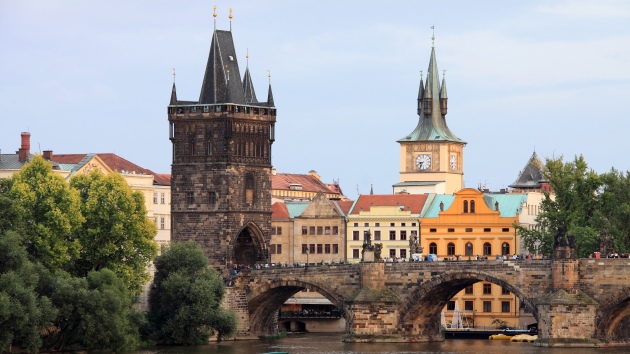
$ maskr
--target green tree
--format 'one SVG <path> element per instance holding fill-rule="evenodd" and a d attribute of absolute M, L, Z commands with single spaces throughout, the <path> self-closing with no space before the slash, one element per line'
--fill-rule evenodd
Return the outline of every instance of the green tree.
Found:
<path fill-rule="evenodd" d="M 77 234 L 82 246 L 82 250 L 80 256 L 75 263 L 74 272 L 77 276 L 85 276 L 89 271 L 107 268 L 113 270 L 125 283 L 134 294 L 140 294 L 143 285 L 151 278 L 146 269 L 157 254 L 158 249 L 154 238 L 157 233 L 156 225 L 147 218 L 144 196 L 141 192 L 134 192 L 119 173 L 113 173 L 105 175 L 96 169 L 88 175 L 78 175 L 72 178 L 70 185 L 79 192 L 81 203 L 81 210 L 85 220 Z"/>
<path fill-rule="evenodd" d="M 544 170 L 544 176 L 551 186 L 554 194 L 545 193 L 540 209 L 541 211 L 537 217 L 538 229 L 531 230 L 518 226 L 520 235 L 524 238 L 525 244 L 529 251 L 533 252 L 537 243 L 539 244 L 539 251 L 544 254 L 551 254 L 553 249 L 554 237 L 558 232 L 559 227 L 563 227 L 569 235 L 575 236 L 577 253 L 579 257 L 584 257 L 593 252 L 599 232 L 599 226 L 601 218 L 599 212 L 600 203 L 597 196 L 602 184 L 601 178 L 589 168 L 582 156 L 576 156 L 573 162 L 564 162 L 562 157 L 555 159 L 547 159 Z"/>
<path fill-rule="evenodd" d="M 10 193 L 13 180 L 11 179 L 0 179 L 0 235 L 7 231 L 12 230 L 19 231 L 18 223 L 20 219 L 18 216 L 15 206 L 16 201 Z"/>
<path fill-rule="evenodd" d="M 35 290 L 39 279 L 38 271 L 40 267 L 29 260 L 26 250 L 22 243 L 21 237 L 16 233 L 10 231 L 0 237 L 0 352 L 7 352 L 13 344 L 35 353 L 42 344 L 40 332 L 51 324 L 54 315 L 51 303 L 48 298 L 39 296 Z"/>
<path fill-rule="evenodd" d="M 80 243 L 75 237 L 75 233 L 83 221 L 79 207 L 80 203 L 78 192 L 69 187 L 68 183 L 59 175 L 54 173 L 50 163 L 46 161 L 40 156 L 36 156 L 13 176 L 10 195 L 14 202 L 14 216 L 20 219 L 14 222 L 19 225 L 24 234 L 29 256 L 51 270 L 62 269 L 68 266 L 72 260 L 78 256 L 80 249 Z"/>
<path fill-rule="evenodd" d="M 149 298 L 151 309 L 149 320 L 157 340 L 164 344 L 194 345 L 207 343 L 210 335 L 216 331 L 219 342 L 222 337 L 231 335 L 236 327 L 236 319 L 233 313 L 225 311 L 220 306 L 225 290 L 222 280 L 216 270 L 210 268 L 207 258 L 200 247 L 194 242 L 179 243 L 175 242 L 164 248 L 161 256 L 155 259 L 156 271 L 155 282 Z"/>
<path fill-rule="evenodd" d="M 614 240 L 614 247 L 617 252 L 625 253 L 630 252 L 630 172 L 623 173 L 612 168 L 611 171 L 600 176 L 603 182 L 598 198 L 600 202 L 596 220 L 602 232 Z"/>
<path fill-rule="evenodd" d="M 122 280 L 117 277 L 115 273 L 107 269 L 102 269 L 98 271 L 91 271 L 86 278 L 73 277 L 68 274 L 57 273 L 53 278 L 51 299 L 57 314 L 54 324 L 55 330 L 49 332 L 45 339 L 44 349 L 54 351 L 81 349 L 108 349 L 116 351 L 135 348 L 139 341 L 138 329 L 134 326 L 131 318 L 130 307 L 132 303 L 132 297 Z"/>

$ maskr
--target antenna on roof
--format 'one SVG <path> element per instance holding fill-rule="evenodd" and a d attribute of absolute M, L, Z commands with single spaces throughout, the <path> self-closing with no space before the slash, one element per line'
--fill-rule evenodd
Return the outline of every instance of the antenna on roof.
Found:
<path fill-rule="evenodd" d="M 213 7 L 214 26 L 214 30 L 216 31 L 216 16 L 217 18 L 216 10 L 217 6 L 215 4 Z"/>
<path fill-rule="evenodd" d="M 435 47 L 435 37 L 434 30 L 435 26 L 433 26 L 435 25 L 431 26 L 432 31 L 433 29 L 432 40 L 432 47 Z"/>
<path fill-rule="evenodd" d="M 232 17 L 233 19 L 232 12 L 232 8 L 229 8 L 229 14 L 230 28 L 230 32 L 232 29 Z"/>

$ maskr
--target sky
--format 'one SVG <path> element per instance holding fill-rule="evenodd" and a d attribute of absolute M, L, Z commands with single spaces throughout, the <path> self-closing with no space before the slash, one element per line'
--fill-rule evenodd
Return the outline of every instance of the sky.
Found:
<path fill-rule="evenodd" d="M 464 152 L 464 187 L 485 187 L 495 191 L 512 184 L 535 150 L 540 158 L 562 157 L 568 161 L 581 154 L 593 171 L 630 170 L 627 145 L 630 121 L 630 1 L 501 1 L 418 1 L 240 0 L 236 1 L 92 0 L 0 0 L 0 152 L 13 154 L 20 146 L 20 132 L 31 132 L 31 152 L 50 150 L 57 154 L 111 152 L 156 173 L 169 173 L 172 159 L 168 131 L 167 110 L 175 68 L 178 99 L 198 100 L 213 30 L 213 5 L 217 5 L 216 29 L 229 30 L 228 8 L 233 8 L 232 30 L 242 75 L 246 65 L 246 53 L 258 99 L 265 100 L 269 73 L 277 110 L 276 137 L 272 150 L 272 163 L 278 172 L 304 174 L 315 169 L 325 183 L 339 182 L 345 195 L 352 199 L 370 192 L 371 184 L 375 194 L 392 194 L 392 185 L 399 182 L 400 146 L 396 141 L 413 131 L 418 122 L 416 103 L 420 73 L 428 68 L 434 25 L 436 58 L 441 77 L 445 69 L 449 103 L 447 122 L 452 132 L 467 143 Z"/>

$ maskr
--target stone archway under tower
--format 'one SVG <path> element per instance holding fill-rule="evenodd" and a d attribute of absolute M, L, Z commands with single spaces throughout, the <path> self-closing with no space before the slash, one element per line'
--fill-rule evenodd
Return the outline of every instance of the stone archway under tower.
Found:
<path fill-rule="evenodd" d="M 268 262 L 268 252 L 267 243 L 265 239 L 264 234 L 258 225 L 252 222 L 250 222 L 239 231 L 236 237 L 233 248 L 233 264 L 254 266 L 257 263 L 264 263 Z"/>

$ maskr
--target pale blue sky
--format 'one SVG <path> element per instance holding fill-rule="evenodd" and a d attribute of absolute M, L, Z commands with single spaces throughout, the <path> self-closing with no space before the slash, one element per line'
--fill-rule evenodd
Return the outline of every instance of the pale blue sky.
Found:
<path fill-rule="evenodd" d="M 597 173 L 611 169 L 630 170 L 627 144 L 630 125 L 630 1 L 275 1 L 253 0 L 225 1 L 172 1 L 0 0 L 0 148 L 4 154 L 18 150 L 22 131 L 31 131 L 32 151 L 52 149 L 54 153 L 113 152 L 141 166 L 162 173 L 170 173 L 171 152 L 166 113 L 172 82 L 172 67 L 176 67 L 178 96 L 182 100 L 198 100 L 213 27 L 212 6 L 217 5 L 217 29 L 229 29 L 228 8 L 233 7 L 233 32 L 242 74 L 248 47 L 250 66 L 258 99 L 266 98 L 267 79 L 265 70 L 269 69 L 278 114 L 272 162 L 279 172 L 300 173 L 316 170 L 326 183 L 338 178 L 345 194 L 354 199 L 358 192 L 368 194 L 373 180 L 375 193 L 391 193 L 391 185 L 399 181 L 399 146 L 396 141 L 412 131 L 417 124 L 416 101 L 420 71 L 426 71 L 431 48 L 431 25 L 435 25 L 435 44 L 439 71 L 446 70 L 449 104 L 448 125 L 456 135 L 469 143 L 465 149 L 465 183 L 468 188 L 483 184 L 495 191 L 512 183 L 535 149 L 540 157 L 582 155 Z"/>

